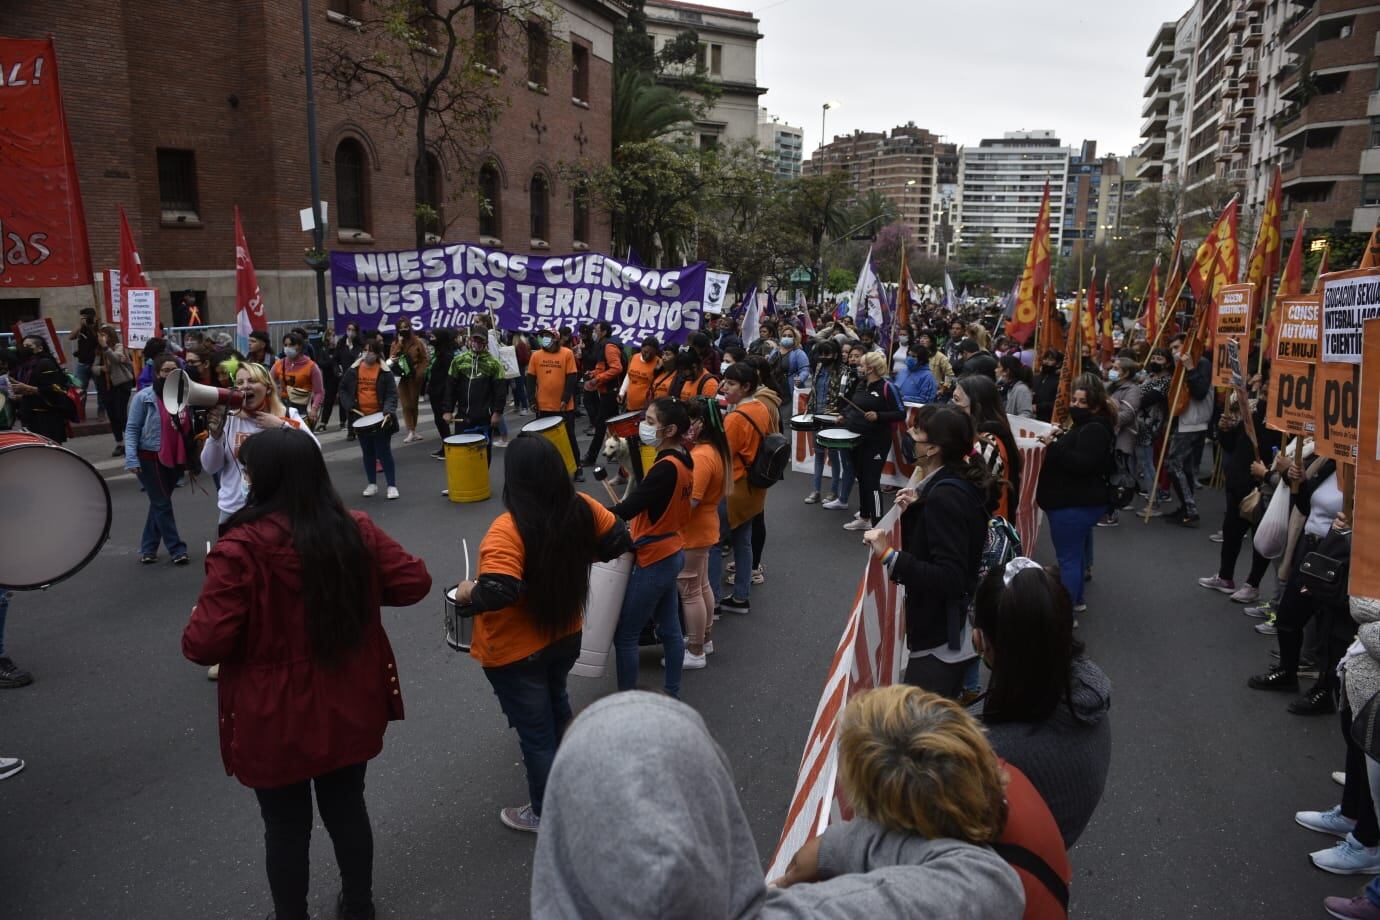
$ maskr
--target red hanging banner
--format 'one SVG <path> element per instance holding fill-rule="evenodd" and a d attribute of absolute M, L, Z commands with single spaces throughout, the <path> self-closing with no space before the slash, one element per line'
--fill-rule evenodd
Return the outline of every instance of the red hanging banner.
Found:
<path fill-rule="evenodd" d="M 0 190 L 0 289 L 89 285 L 93 280 L 84 214 L 74 159 L 62 104 L 53 40 L 0 39 Z"/>

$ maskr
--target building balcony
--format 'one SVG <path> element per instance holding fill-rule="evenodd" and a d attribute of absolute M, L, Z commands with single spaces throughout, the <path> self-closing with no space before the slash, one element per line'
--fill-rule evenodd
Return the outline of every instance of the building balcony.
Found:
<path fill-rule="evenodd" d="M 1142 110 L 1142 117 L 1162 112 L 1167 113 L 1170 102 L 1170 95 L 1165 89 L 1160 89 L 1145 97 Z"/>
<path fill-rule="evenodd" d="M 1351 232 L 1356 233 L 1370 233 L 1380 221 L 1380 206 L 1364 206 L 1353 209 Z"/>
<path fill-rule="evenodd" d="M 1164 136 L 1153 136 L 1148 138 L 1136 147 L 1133 155 L 1137 157 L 1151 159 L 1156 159 L 1160 158 L 1164 151 L 1166 142 Z"/>
<path fill-rule="evenodd" d="M 1366 116 L 1371 117 L 1380 116 L 1380 90 L 1376 90 L 1371 92 L 1368 97 Z"/>
<path fill-rule="evenodd" d="M 1357 14 L 1356 8 L 1325 12 L 1320 11 L 1321 3 L 1316 3 L 1285 27 L 1283 48 L 1286 52 L 1302 54 L 1317 46 L 1322 46 L 1334 40 L 1351 38 Z M 1315 61 L 1315 66 L 1325 66 L 1320 61 Z"/>
<path fill-rule="evenodd" d="M 1371 147 L 1362 151 L 1360 159 L 1360 173 L 1363 175 L 1369 175 L 1380 174 L 1380 147 Z"/>
<path fill-rule="evenodd" d="M 1264 30 L 1262 24 L 1258 22 L 1252 22 L 1245 26 L 1241 36 L 1243 44 L 1248 47 L 1254 47 L 1258 46 L 1262 43 Z"/>
<path fill-rule="evenodd" d="M 1154 136 L 1162 132 L 1167 123 L 1167 112 L 1158 112 L 1150 116 L 1141 126 L 1140 135 L 1144 137 Z"/>
<path fill-rule="evenodd" d="M 1224 81 L 1222 93 L 1223 97 L 1229 98 L 1233 98 L 1239 95 L 1241 91 L 1240 81 L 1234 78 L 1231 78 Z"/>

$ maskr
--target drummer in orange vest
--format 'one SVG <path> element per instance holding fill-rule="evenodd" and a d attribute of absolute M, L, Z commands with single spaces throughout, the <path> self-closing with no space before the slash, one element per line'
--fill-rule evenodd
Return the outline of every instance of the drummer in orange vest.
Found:
<path fill-rule="evenodd" d="M 283 402 L 307 419 L 309 426 L 314 430 L 324 396 L 323 378 L 319 366 L 305 354 L 305 341 L 299 334 L 290 332 L 283 337 L 283 358 L 273 365 L 271 371 Z"/>
<path fill-rule="evenodd" d="M 573 476 L 575 482 L 584 482 L 584 476 L 580 461 L 581 455 L 575 433 L 574 416 L 574 396 L 579 380 L 578 365 L 572 350 L 561 344 L 552 328 L 541 329 L 538 338 L 539 349 L 532 352 L 526 370 L 529 392 L 538 418 L 558 415 L 563 417 L 577 467 Z"/>
<path fill-rule="evenodd" d="M 640 350 L 629 360 L 622 388 L 624 412 L 643 411 L 653 399 L 652 391 L 660 361 L 660 342 L 654 337 L 649 336 L 642 341 Z M 644 474 L 637 438 L 626 438 L 627 446 L 635 478 L 640 481 Z"/>

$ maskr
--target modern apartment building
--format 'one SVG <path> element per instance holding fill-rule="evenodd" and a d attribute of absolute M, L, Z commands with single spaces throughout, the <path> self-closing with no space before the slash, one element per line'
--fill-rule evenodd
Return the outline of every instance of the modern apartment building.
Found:
<path fill-rule="evenodd" d="M 805 167 L 805 173 L 817 175 L 827 171 L 842 170 L 849 174 L 853 187 L 860 196 L 875 190 L 893 203 L 899 220 L 911 228 L 913 246 L 936 256 L 941 255 L 945 228 L 949 233 L 949 243 L 953 242 L 953 226 L 938 203 L 944 200 L 939 191 L 957 185 L 957 146 L 941 141 L 939 136 L 917 126 L 912 122 L 885 132 L 857 132 L 852 135 L 838 136 L 815 152 Z"/>
<path fill-rule="evenodd" d="M 647 29 L 658 50 L 688 29 L 696 32 L 699 39 L 699 65 L 709 79 L 716 84 L 719 94 L 710 110 L 693 126 L 693 134 L 701 147 L 757 141 L 759 100 L 768 89 L 757 85 L 756 66 L 756 43 L 763 37 L 759 30 L 759 21 L 752 13 L 672 0 L 646 0 Z M 673 85 L 685 85 L 673 75 L 662 78 Z"/>
<path fill-rule="evenodd" d="M 1142 161 L 1137 157 L 1097 156 L 1095 141 L 1084 141 L 1079 152 L 1070 158 L 1067 181 L 1064 188 L 1060 253 L 1065 256 L 1076 256 L 1091 245 L 1100 245 L 1120 235 L 1124 205 L 1141 187 L 1141 180 L 1137 177 Z"/>
<path fill-rule="evenodd" d="M 802 171 L 803 128 L 786 124 L 763 107 L 759 108 L 757 141 L 762 155 L 773 163 L 777 177 L 784 180 L 798 178 Z"/>
<path fill-rule="evenodd" d="M 960 151 L 959 184 L 959 238 L 966 243 L 990 233 L 998 249 L 1018 249 L 1029 245 L 1039 212 L 1044 185 L 1048 180 L 1051 191 L 1051 247 L 1060 249 L 1063 240 L 1065 199 L 1072 150 L 1062 145 L 1052 130 L 1008 132 L 1000 139 L 983 139 L 977 147 L 966 146 Z"/>

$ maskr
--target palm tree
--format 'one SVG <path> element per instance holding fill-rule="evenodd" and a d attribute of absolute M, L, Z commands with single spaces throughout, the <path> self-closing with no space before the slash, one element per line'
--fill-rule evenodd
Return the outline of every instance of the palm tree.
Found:
<path fill-rule="evenodd" d="M 653 140 L 672 133 L 689 123 L 693 117 L 691 109 L 673 88 L 657 83 L 652 75 L 639 71 L 624 71 L 615 77 L 612 112 L 612 141 L 615 160 L 621 146 Z"/>

